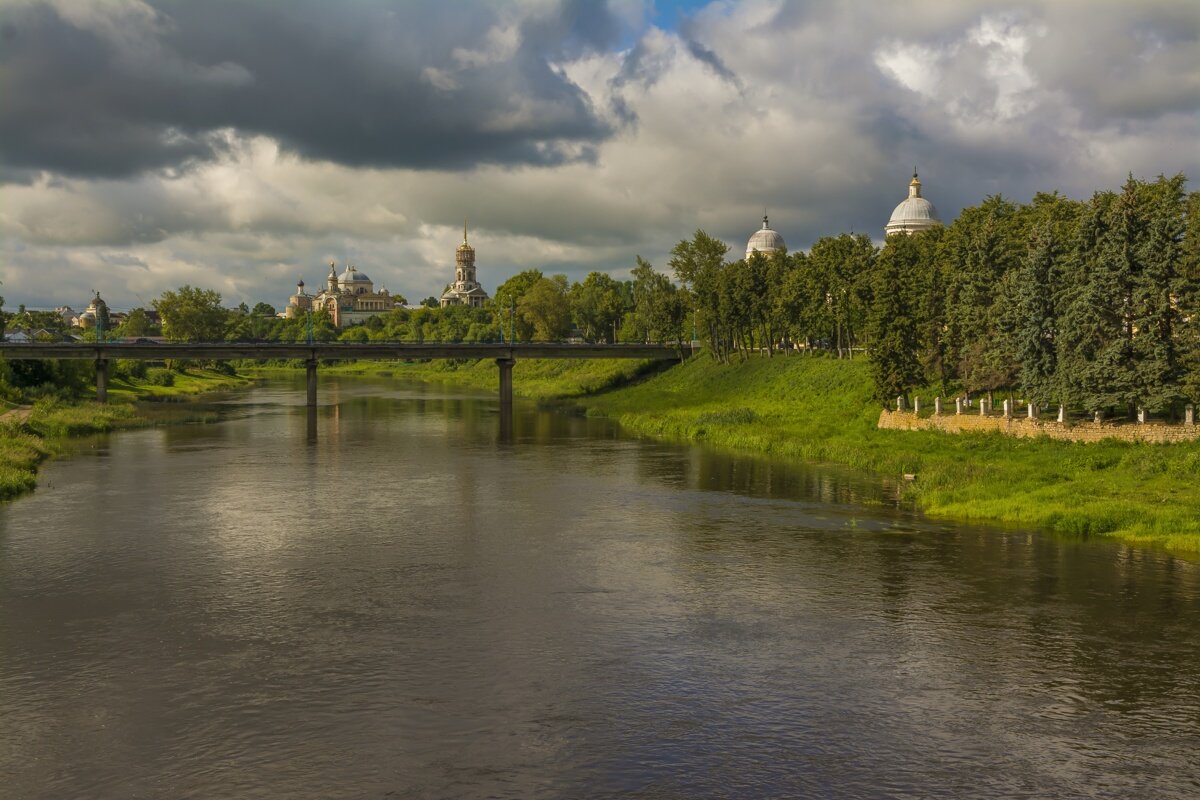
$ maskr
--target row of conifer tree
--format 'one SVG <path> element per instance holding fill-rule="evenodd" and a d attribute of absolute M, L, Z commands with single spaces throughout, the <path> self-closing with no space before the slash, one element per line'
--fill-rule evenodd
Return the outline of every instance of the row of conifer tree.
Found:
<path fill-rule="evenodd" d="M 926 387 L 947 397 L 957 393 L 1010 392 L 1033 404 L 1132 414 L 1139 407 L 1154 413 L 1178 413 L 1184 403 L 1200 399 L 1200 193 L 1185 193 L 1186 179 L 1179 175 L 1147 181 L 1130 177 L 1119 192 L 1101 191 L 1085 202 L 1041 192 L 1025 205 L 995 195 L 962 212 L 952 224 L 917 234 L 890 236 L 880 250 L 866 236 L 846 234 L 819 239 L 809 251 L 726 262 L 727 246 L 701 232 L 675 246 L 670 266 L 690 295 L 696 325 L 719 359 L 756 351 L 768 354 L 802 343 L 851 356 L 860 348 L 868 351 L 878 399 L 885 402 Z"/>

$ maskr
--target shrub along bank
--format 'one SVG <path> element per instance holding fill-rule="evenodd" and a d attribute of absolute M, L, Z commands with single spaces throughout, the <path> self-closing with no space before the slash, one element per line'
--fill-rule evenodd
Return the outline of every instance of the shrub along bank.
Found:
<path fill-rule="evenodd" d="M 1194 486 L 1200 474 L 1200 443 L 1156 445 L 1104 441 L 1086 444 L 988 434 L 951 435 L 938 432 L 878 430 L 879 411 L 868 362 L 809 356 L 759 358 L 723 366 L 704 354 L 625 386 L 619 382 L 645 376 L 654 365 L 617 362 L 518 361 L 514 371 L 514 391 L 538 399 L 572 398 L 593 415 L 615 418 L 628 431 L 652 437 L 680 439 L 819 462 L 835 463 L 886 475 L 914 474 L 915 480 L 904 483 L 904 495 L 930 516 L 956 520 L 1013 524 L 1081 535 L 1102 535 L 1162 545 L 1177 551 L 1200 553 L 1200 494 Z M 496 386 L 496 368 L 489 362 L 452 365 L 434 363 L 390 368 L 398 375 L 490 389 Z"/>

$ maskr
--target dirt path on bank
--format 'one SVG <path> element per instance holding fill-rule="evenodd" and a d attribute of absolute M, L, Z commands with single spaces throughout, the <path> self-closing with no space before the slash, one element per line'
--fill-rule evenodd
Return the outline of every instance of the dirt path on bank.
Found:
<path fill-rule="evenodd" d="M 0 423 L 9 422 L 22 423 L 27 419 L 32 410 L 31 406 L 19 406 L 6 411 L 0 412 Z"/>

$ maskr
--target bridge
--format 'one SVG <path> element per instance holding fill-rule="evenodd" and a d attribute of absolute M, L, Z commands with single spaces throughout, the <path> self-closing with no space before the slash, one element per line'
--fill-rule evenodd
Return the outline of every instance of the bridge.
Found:
<path fill-rule="evenodd" d="M 85 342 L 15 343 L 0 341 L 0 357 L 12 360 L 49 359 L 94 360 L 96 371 L 97 401 L 106 403 L 110 361 L 117 359 L 156 361 L 180 359 L 211 361 L 230 360 L 299 359 L 305 361 L 307 374 L 307 406 L 314 409 L 317 405 L 317 371 L 320 360 L 374 360 L 493 359 L 499 368 L 499 392 L 502 423 L 512 421 L 512 369 L 517 359 L 564 359 L 568 358 L 678 360 L 691 351 L 688 346 L 646 344 L 478 343 L 195 343 L 119 342 L 89 343 Z"/>

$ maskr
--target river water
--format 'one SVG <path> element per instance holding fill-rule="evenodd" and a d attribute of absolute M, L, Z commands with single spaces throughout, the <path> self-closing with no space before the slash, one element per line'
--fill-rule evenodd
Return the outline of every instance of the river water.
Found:
<path fill-rule="evenodd" d="M 85 443 L 75 456 L 45 465 L 37 493 L 0 508 L 0 798 L 323 798 L 1200 797 L 1200 567 L 1155 551 L 1027 533 L 932 523 L 894 506 L 894 487 L 833 469 L 784 464 L 623 437 L 610 423 L 518 405 L 512 442 L 500 442 L 494 399 L 387 381 L 328 380 L 312 437 L 299 386 L 276 382 L 220 402 L 221 423 L 125 432 Z"/>

